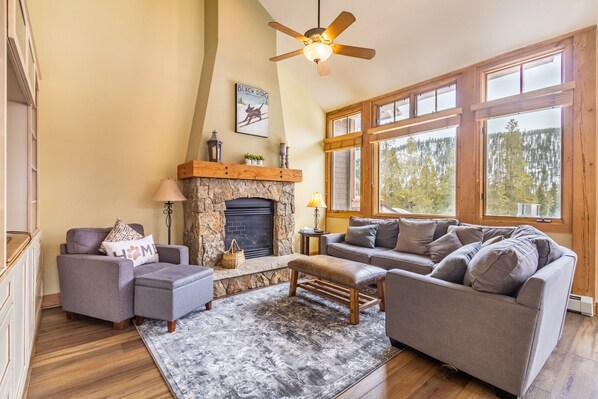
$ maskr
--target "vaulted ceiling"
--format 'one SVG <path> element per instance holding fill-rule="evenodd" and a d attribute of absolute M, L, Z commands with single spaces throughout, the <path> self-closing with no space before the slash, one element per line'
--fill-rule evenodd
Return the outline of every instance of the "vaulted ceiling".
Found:
<path fill-rule="evenodd" d="M 325 77 L 318 77 L 314 65 L 302 56 L 280 61 L 309 93 L 322 108 L 327 111 L 416 83 L 518 48 L 598 23 L 598 0 L 358 0 L 321 0 L 321 25 L 326 28 L 342 10 L 353 13 L 358 20 L 338 37 L 335 42 L 349 45 L 376 48 L 376 57 L 370 61 L 334 55 L 330 58 L 331 74 Z M 317 25 L 317 0 L 258 0 L 275 20 L 301 33 Z M 276 33 L 278 55 L 301 48 L 303 43 L 281 33 Z"/>

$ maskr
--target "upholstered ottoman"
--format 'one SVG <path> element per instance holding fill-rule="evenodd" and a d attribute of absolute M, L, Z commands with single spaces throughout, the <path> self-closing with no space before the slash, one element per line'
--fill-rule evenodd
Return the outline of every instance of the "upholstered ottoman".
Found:
<path fill-rule="evenodd" d="M 145 317 L 167 321 L 168 332 L 174 332 L 176 328 L 176 320 L 201 306 L 205 305 L 206 310 L 210 310 L 213 297 L 213 268 L 191 265 L 177 265 L 143 275 L 135 279 L 134 311 L 137 325 L 143 324 Z"/>
<path fill-rule="evenodd" d="M 349 322 L 354 325 L 359 324 L 359 314 L 362 310 L 375 305 L 379 305 L 381 311 L 384 311 L 384 298 L 386 270 L 378 267 L 367 264 L 325 255 L 318 255 L 314 256 L 302 256 L 289 262 L 288 266 L 291 270 L 289 297 L 295 296 L 298 287 L 350 307 L 350 313 Z M 378 299 L 359 291 L 364 287 L 371 284 L 377 284 Z M 298 283 L 299 272 L 316 277 L 316 279 Z"/>

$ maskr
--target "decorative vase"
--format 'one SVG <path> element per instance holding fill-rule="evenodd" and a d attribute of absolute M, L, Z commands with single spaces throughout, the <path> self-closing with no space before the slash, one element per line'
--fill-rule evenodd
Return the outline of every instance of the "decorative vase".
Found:
<path fill-rule="evenodd" d="M 245 159 L 245 163 L 246 165 L 250 165 L 252 164 L 252 160 L 248 159 Z"/>
<path fill-rule="evenodd" d="M 259 163 L 256 163 L 260 166 L 263 166 L 264 164 L 264 160 L 258 160 L 257 162 Z"/>

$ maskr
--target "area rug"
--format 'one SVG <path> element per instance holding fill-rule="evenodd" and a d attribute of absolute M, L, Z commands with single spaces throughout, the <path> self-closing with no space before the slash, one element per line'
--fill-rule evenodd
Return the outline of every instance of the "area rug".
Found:
<path fill-rule="evenodd" d="M 319 398 L 334 398 L 400 352 L 390 345 L 385 333 L 384 314 L 375 306 L 361 313 L 359 326 L 348 325 L 348 308 L 299 289 L 296 297 L 288 298 L 288 284 L 281 284 L 215 300 L 211 311 L 197 310 L 178 320 L 175 333 L 166 334 L 166 322 L 148 319 L 138 330 L 176 398 Z"/>

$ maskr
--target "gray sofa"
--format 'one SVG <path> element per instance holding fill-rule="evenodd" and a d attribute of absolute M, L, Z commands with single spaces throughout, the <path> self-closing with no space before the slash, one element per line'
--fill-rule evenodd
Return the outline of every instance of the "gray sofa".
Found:
<path fill-rule="evenodd" d="M 361 226 L 369 224 L 378 224 L 378 230 L 374 248 L 367 248 L 354 245 L 345 242 L 345 233 L 328 234 L 320 236 L 320 254 L 327 255 L 373 265 L 389 270 L 397 268 L 424 275 L 431 272 L 435 264 L 429 256 L 394 251 L 399 230 L 398 225 L 398 219 L 375 219 L 351 217 L 349 226 Z M 499 235 L 508 238 L 515 228 L 514 227 L 479 226 L 483 229 L 483 242 Z M 437 222 L 434 234 L 434 240 L 446 234 L 449 226 L 461 225 L 457 219 L 429 219 Z"/>
<path fill-rule="evenodd" d="M 406 345 L 451 365 L 504 391 L 501 396 L 508 397 L 523 395 L 533 381 L 558 342 L 562 333 L 567 305 L 577 258 L 575 253 L 561 246 L 564 255 L 540 269 L 522 285 L 515 297 L 476 291 L 468 286 L 452 283 L 435 278 L 397 269 L 388 271 L 386 279 L 386 332 L 395 346 Z"/>
<path fill-rule="evenodd" d="M 67 312 L 67 317 L 71 318 L 79 314 L 113 322 L 115 329 L 122 329 L 128 326 L 129 321 L 134 315 L 134 278 L 175 265 L 189 263 L 188 247 L 173 245 L 156 245 L 159 257 L 159 262 L 139 266 L 134 268 L 131 260 L 115 257 L 110 257 L 100 254 L 98 249 L 112 228 L 74 228 L 67 232 L 66 242 L 60 245 L 60 254 L 57 258 L 62 304 L 62 308 Z M 136 224 L 129 224 L 133 229 L 143 235 L 143 226 Z"/>

